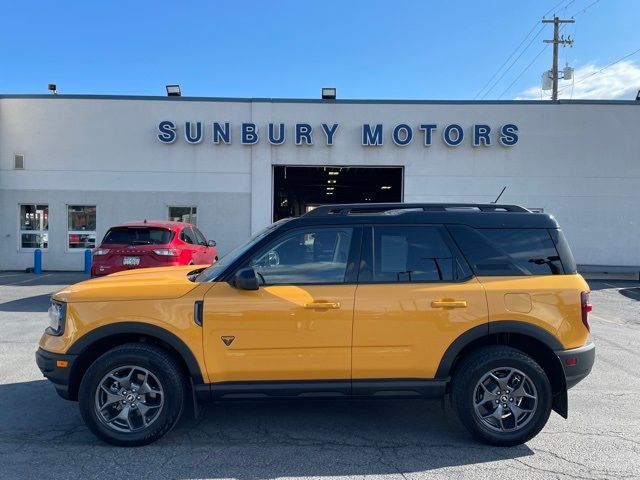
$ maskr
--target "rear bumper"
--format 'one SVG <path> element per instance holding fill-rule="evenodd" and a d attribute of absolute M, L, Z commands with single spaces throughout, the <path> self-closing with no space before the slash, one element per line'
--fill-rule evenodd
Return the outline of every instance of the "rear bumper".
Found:
<path fill-rule="evenodd" d="M 595 346 L 592 342 L 584 346 L 574 349 L 558 351 L 555 352 L 562 364 L 566 380 L 567 388 L 571 388 L 581 381 L 591 372 L 595 359 Z"/>
<path fill-rule="evenodd" d="M 63 398 L 68 400 L 72 400 L 69 387 L 72 367 L 77 356 L 52 353 L 40 348 L 36 351 L 36 362 L 43 375 L 52 382 L 58 394 Z"/>

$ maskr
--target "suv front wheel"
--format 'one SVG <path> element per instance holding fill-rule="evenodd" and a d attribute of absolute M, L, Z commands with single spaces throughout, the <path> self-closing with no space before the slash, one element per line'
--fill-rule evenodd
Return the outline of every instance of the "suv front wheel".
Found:
<path fill-rule="evenodd" d="M 88 428 L 101 439 L 113 445 L 126 446 L 137 446 L 152 443 L 171 430 L 177 422 L 182 412 L 185 393 L 185 380 L 180 367 L 172 357 L 160 348 L 145 344 L 126 344 L 114 348 L 101 356 L 89 367 L 80 384 L 79 395 L 80 412 Z"/>
<path fill-rule="evenodd" d="M 451 388 L 452 402 L 460 420 L 473 436 L 482 441 L 499 446 L 509 446 L 521 444 L 534 437 L 545 425 L 550 414 L 552 401 L 552 392 L 548 377 L 535 360 L 520 350 L 504 346 L 491 346 L 478 349 L 463 359 L 456 369 Z"/>

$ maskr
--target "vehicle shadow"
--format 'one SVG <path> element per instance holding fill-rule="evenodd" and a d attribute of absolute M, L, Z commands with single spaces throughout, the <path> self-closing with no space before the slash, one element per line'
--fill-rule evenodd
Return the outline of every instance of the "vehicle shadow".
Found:
<path fill-rule="evenodd" d="M 46 380 L 0 385 L 0 444 L 16 446 L 16 451 L 6 461 L 7 468 L 1 477 L 26 468 L 32 476 L 83 478 L 123 469 L 129 476 L 149 478 L 234 478 L 252 480 L 287 477 L 359 476 L 418 472 L 526 457 L 534 454 L 526 445 L 510 448 L 498 448 L 476 443 L 458 423 L 450 408 L 442 409 L 439 401 L 411 400 L 390 400 L 243 402 L 216 403 L 204 406 L 199 419 L 184 418 L 175 429 L 158 442 L 145 447 L 128 449 L 109 446 L 96 439 L 82 423 L 77 404 L 60 399 Z M 46 462 L 32 462 L 32 454 L 47 458 Z M 30 415 L 15 415 L 19 410 Z"/>
<path fill-rule="evenodd" d="M 0 312 L 45 312 L 49 309 L 51 294 L 43 294 L 41 295 L 33 296 L 0 303 Z"/>
<path fill-rule="evenodd" d="M 628 288 L 622 289 L 618 292 L 622 295 L 628 298 L 633 300 L 640 301 L 640 287 L 635 287 L 637 288 Z"/>

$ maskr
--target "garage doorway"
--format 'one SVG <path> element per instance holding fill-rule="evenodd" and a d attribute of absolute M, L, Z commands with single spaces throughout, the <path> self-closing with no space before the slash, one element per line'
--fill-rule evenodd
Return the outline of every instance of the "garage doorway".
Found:
<path fill-rule="evenodd" d="M 292 166 L 273 166 L 274 201 L 273 210 L 273 220 L 276 221 L 283 218 L 302 215 L 319 205 L 328 204 L 357 203 L 378 203 L 401 202 L 403 198 L 403 167 L 375 167 L 339 166 L 324 167 Z"/>

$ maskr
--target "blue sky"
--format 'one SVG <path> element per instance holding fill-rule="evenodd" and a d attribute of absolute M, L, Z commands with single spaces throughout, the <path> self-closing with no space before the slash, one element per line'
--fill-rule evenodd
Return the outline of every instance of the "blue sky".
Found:
<path fill-rule="evenodd" d="M 318 98 L 321 86 L 336 86 L 339 98 L 406 98 L 411 99 L 540 98 L 540 74 L 551 65 L 551 47 L 541 54 L 528 70 L 522 73 L 544 46 L 542 38 L 551 38 L 552 26 L 548 25 L 490 92 L 477 94 L 535 25 L 523 48 L 538 31 L 537 24 L 545 11 L 565 17 L 576 15 L 576 23 L 562 30 L 575 38 L 575 47 L 561 51 L 561 59 L 575 67 L 577 81 L 640 47 L 640 0 L 551 0 L 384 1 L 233 1 L 37 2 L 25 1 L 3 2 L 0 35 L 0 93 L 46 93 L 47 83 L 56 83 L 61 93 L 164 95 L 166 83 L 180 83 L 184 95 L 199 96 Z M 576 84 L 573 98 L 627 98 L 640 87 L 640 52 L 621 63 Z M 611 82 L 617 82 L 617 88 L 610 92 Z"/>

